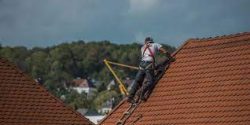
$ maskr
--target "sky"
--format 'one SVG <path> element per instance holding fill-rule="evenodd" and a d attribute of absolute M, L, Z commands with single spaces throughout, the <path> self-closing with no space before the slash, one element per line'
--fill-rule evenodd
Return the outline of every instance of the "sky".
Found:
<path fill-rule="evenodd" d="M 89 41 L 93 41 L 108 40 L 114 43 L 123 44 L 128 44 L 133 42 L 142 43 L 146 36 L 152 36 L 155 42 L 167 44 L 177 47 L 183 44 L 187 39 L 192 38 L 214 37 L 220 35 L 232 34 L 242 32 L 250 32 L 250 0 L 0 0 L 0 44 L 3 46 L 45 47 L 60 44 L 60 43 L 80 40 Z"/>

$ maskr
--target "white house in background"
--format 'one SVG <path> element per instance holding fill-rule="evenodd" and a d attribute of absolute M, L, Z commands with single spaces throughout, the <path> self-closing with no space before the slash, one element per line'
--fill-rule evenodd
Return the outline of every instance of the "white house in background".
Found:
<path fill-rule="evenodd" d="M 122 80 L 122 82 L 127 89 L 129 90 L 131 88 L 131 84 L 132 85 L 134 80 L 129 78 L 130 77 L 126 77 L 126 79 Z M 109 84 L 107 86 L 107 90 L 111 90 L 111 88 L 117 85 L 118 87 L 118 82 L 117 84 L 115 80 L 111 80 Z"/>
<path fill-rule="evenodd" d="M 115 80 L 111 80 L 109 84 L 107 86 L 107 90 L 111 90 L 112 86 L 115 86 L 116 82 L 115 84 Z"/>
<path fill-rule="evenodd" d="M 130 91 L 133 84 L 134 80 L 129 78 L 128 76 L 124 81 L 124 83 L 127 87 L 127 91 Z"/>
<path fill-rule="evenodd" d="M 111 99 L 105 102 L 102 106 L 98 111 L 98 113 L 103 114 L 107 114 L 112 110 L 113 106 L 113 104 L 114 98 Z"/>
<path fill-rule="evenodd" d="M 74 79 L 73 82 L 73 84 L 72 89 L 76 90 L 79 94 L 80 93 L 84 92 L 88 94 L 89 95 L 91 95 L 93 92 L 94 91 L 96 90 L 95 86 L 93 84 L 90 80 L 86 79 L 76 78 L 78 79 Z"/>

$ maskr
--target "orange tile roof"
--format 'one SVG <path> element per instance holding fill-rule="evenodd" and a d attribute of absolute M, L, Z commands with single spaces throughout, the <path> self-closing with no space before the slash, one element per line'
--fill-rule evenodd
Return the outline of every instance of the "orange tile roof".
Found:
<path fill-rule="evenodd" d="M 131 116 L 127 119 L 126 124 L 146 125 L 149 124 L 167 124 L 171 125 L 180 124 L 200 125 L 201 124 L 212 125 L 216 124 L 225 125 L 236 125 L 234 124 L 250 125 L 250 33 L 242 33 L 238 34 L 212 38 L 200 39 L 190 39 L 179 49 L 173 54 L 175 56 L 176 60 L 165 73 L 154 89 L 151 95 L 147 101 L 140 104 L 135 110 Z M 113 125 L 120 119 L 123 113 L 130 105 L 124 100 L 100 123 L 104 125 Z"/>
<path fill-rule="evenodd" d="M 29 77 L 23 73 L 13 65 L 6 60 L 0 57 L 0 124 L 3 125 L 88 125 L 93 124 L 87 119 L 76 112 L 70 108 L 65 106 L 61 101 L 52 95 L 45 89 Z"/>
<path fill-rule="evenodd" d="M 85 88 L 94 88 L 94 86 L 92 82 L 90 80 L 86 79 L 74 79 L 73 82 L 73 86 Z"/>

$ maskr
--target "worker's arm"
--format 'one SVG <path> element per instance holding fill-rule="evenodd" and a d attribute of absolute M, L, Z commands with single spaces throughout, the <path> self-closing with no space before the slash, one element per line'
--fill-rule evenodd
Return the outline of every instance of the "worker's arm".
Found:
<path fill-rule="evenodd" d="M 160 52 L 164 54 L 168 53 L 168 51 L 162 47 L 159 49 Z"/>
<path fill-rule="evenodd" d="M 164 54 L 168 57 L 171 57 L 171 55 L 167 50 L 162 47 L 159 49 L 160 52 Z"/>

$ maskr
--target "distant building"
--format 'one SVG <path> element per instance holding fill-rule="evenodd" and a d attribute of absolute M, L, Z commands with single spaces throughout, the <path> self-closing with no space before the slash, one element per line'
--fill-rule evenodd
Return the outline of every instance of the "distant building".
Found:
<path fill-rule="evenodd" d="M 113 107 L 113 103 L 114 99 L 113 98 L 105 102 L 102 106 L 98 111 L 99 113 L 103 114 L 107 114 L 111 111 Z"/>
<path fill-rule="evenodd" d="M 129 78 L 128 76 L 124 81 L 124 83 L 127 87 L 127 89 L 129 92 L 131 88 L 133 84 L 133 82 L 134 80 Z"/>
<path fill-rule="evenodd" d="M 128 77 L 126 77 L 125 81 L 124 79 L 124 83 L 126 86 L 130 86 L 133 82 L 134 80 Z"/>
<path fill-rule="evenodd" d="M 72 89 L 76 90 L 79 94 L 83 92 L 87 93 L 88 97 L 89 96 L 93 95 L 93 93 L 96 89 L 96 88 L 93 84 L 93 82 L 88 79 L 84 79 L 79 78 L 75 79 L 73 81 Z"/>
<path fill-rule="evenodd" d="M 112 88 L 113 87 L 114 87 L 116 83 L 115 84 L 115 80 L 111 80 L 109 84 L 107 86 L 107 90 L 111 90 Z"/>
<path fill-rule="evenodd" d="M 126 79 L 124 80 L 122 80 L 122 82 L 129 92 L 129 90 L 130 90 L 134 80 L 129 78 L 130 77 L 126 77 Z M 115 80 L 111 80 L 109 84 L 107 86 L 107 90 L 111 90 L 113 86 L 114 87 L 119 85 L 118 84 Z"/>

